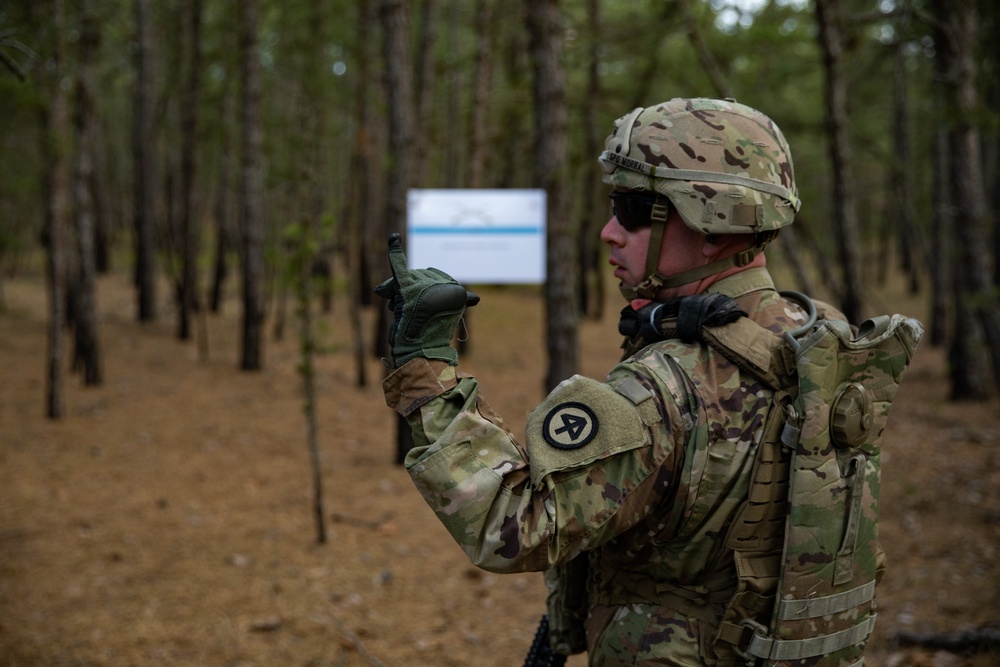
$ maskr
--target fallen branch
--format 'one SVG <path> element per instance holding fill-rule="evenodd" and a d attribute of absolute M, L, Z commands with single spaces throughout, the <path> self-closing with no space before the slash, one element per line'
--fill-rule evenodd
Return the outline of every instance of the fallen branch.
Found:
<path fill-rule="evenodd" d="M 340 621 L 336 618 L 331 618 L 332 622 L 340 633 L 347 639 L 353 649 L 365 660 L 373 667 L 386 667 L 386 665 L 377 658 L 370 654 L 359 638 L 355 635 Z"/>
<path fill-rule="evenodd" d="M 335 512 L 330 515 L 331 520 L 336 523 L 340 523 L 363 528 L 375 530 L 381 527 L 392 518 L 392 513 L 386 513 L 381 520 L 369 520 L 342 514 Z"/>
<path fill-rule="evenodd" d="M 901 631 L 893 632 L 892 639 L 902 645 L 944 650 L 955 653 L 970 653 L 994 651 L 1000 650 L 1000 630 L 989 628 L 981 628 L 973 630 L 951 633 L 924 633 Z"/>

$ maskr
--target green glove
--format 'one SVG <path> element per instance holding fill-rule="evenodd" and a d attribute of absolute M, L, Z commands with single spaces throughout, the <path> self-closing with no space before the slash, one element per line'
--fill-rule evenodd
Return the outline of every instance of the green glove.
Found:
<path fill-rule="evenodd" d="M 447 274 L 435 268 L 408 270 L 400 234 L 394 232 L 388 240 L 388 253 L 393 276 L 380 284 L 374 290 L 377 295 L 388 300 L 388 308 L 395 313 L 389 334 L 389 342 L 392 349 L 393 363 L 397 368 L 416 357 L 444 360 L 451 365 L 457 365 L 457 352 L 450 346 L 453 336 L 466 307 L 475 306 L 479 301 L 479 297 L 466 289 Z"/>

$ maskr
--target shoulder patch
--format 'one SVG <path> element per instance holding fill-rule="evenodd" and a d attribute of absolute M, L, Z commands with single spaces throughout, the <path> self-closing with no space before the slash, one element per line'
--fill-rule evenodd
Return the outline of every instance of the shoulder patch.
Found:
<path fill-rule="evenodd" d="M 581 376 L 575 376 L 560 384 L 528 417 L 526 440 L 532 484 L 538 486 L 547 475 L 578 468 L 615 454 L 651 443 L 647 422 L 631 399 L 607 384 Z"/>

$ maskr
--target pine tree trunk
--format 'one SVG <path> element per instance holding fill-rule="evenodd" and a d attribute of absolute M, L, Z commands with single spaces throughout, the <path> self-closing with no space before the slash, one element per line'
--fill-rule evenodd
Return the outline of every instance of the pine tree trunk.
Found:
<path fill-rule="evenodd" d="M 202 0 L 188 0 L 185 7 L 185 28 L 188 58 L 187 80 L 182 94 L 183 102 L 181 106 L 181 168 L 180 216 L 182 268 L 180 287 L 178 337 L 182 340 L 190 340 L 192 314 L 198 310 L 198 281 L 197 262 L 200 243 L 200 226 L 194 211 L 194 188 L 196 172 L 197 121 L 201 82 L 201 24 Z"/>
<path fill-rule="evenodd" d="M 136 76 L 132 142 L 134 161 L 134 207 L 136 238 L 136 285 L 138 292 L 138 318 L 141 323 L 156 320 L 157 308 L 155 246 L 156 228 L 153 187 L 155 182 L 153 152 L 153 117 L 152 32 L 150 5 L 149 0 L 134 0 L 134 9 L 136 28 L 136 43 L 135 58 Z"/>
<path fill-rule="evenodd" d="M 484 187 L 485 179 L 484 172 L 485 168 L 487 132 L 487 116 L 492 80 L 493 61 L 492 56 L 493 45 L 492 40 L 493 31 L 491 27 L 493 13 L 492 0 L 477 0 L 475 6 L 475 25 L 476 45 L 469 130 L 469 175 L 466 187 L 475 189 Z"/>
<path fill-rule="evenodd" d="M 233 158 L 233 135 L 231 127 L 235 125 L 235 107 L 230 86 L 226 83 L 223 87 L 222 114 L 223 122 L 218 171 L 218 184 L 214 202 L 214 221 L 216 227 L 212 285 L 210 296 L 210 308 L 213 313 L 219 313 L 221 309 L 225 282 L 229 272 L 228 253 L 236 244 L 232 221 L 233 215 L 233 180 L 235 162 Z"/>
<path fill-rule="evenodd" d="M 932 288 L 930 309 L 929 338 L 931 345 L 936 347 L 946 345 L 950 340 L 949 331 L 953 282 L 951 274 L 953 247 L 954 209 L 951 182 L 949 131 L 940 125 L 934 132 L 932 156 L 934 175 L 933 212 L 931 241 L 934 251 L 929 254 L 930 273 Z M 938 108 L 937 113 L 943 115 L 943 111 Z"/>
<path fill-rule="evenodd" d="M 382 0 L 380 7 L 380 18 L 384 35 L 384 58 L 386 71 L 389 117 L 389 150 L 391 157 L 388 169 L 386 207 L 382 238 L 386 239 L 391 232 L 405 233 L 407 194 L 409 186 L 414 111 L 413 107 L 414 101 L 410 85 L 409 22 L 405 4 L 400 0 Z M 413 445 L 412 434 L 405 418 L 397 415 L 396 462 L 401 464 Z M 384 309 L 380 309 L 379 340 L 387 340 L 390 321 L 385 315 Z M 384 270 L 382 275 L 389 275 L 387 260 L 383 260 Z"/>
<path fill-rule="evenodd" d="M 438 0 L 423 0 L 420 9 L 420 31 L 414 73 L 414 116 L 414 130 L 411 163 L 411 167 L 414 174 L 425 174 L 426 159 L 430 140 L 432 136 L 431 121 L 431 109 L 434 96 L 436 60 L 434 56 L 436 49 L 438 18 Z"/>
<path fill-rule="evenodd" d="M 579 268 L 579 312 L 593 319 L 599 319 L 603 313 L 605 280 L 601 249 L 600 231 L 610 214 L 605 194 L 606 190 L 600 179 L 600 170 L 595 167 L 592 161 L 587 160 L 580 170 L 582 208 L 579 218 L 580 232 L 578 236 Z M 585 100 L 601 100 L 601 92 L 599 71 L 601 38 L 599 4 L 598 0 L 587 0 L 587 33 L 589 42 L 588 81 Z M 582 109 L 583 154 L 591 158 L 599 154 L 599 130 L 594 105 L 584 102 Z"/>
<path fill-rule="evenodd" d="M 576 373 L 579 361 L 578 330 L 578 260 L 572 218 L 565 213 L 565 183 L 567 176 L 566 124 L 567 118 L 565 80 L 562 58 L 562 20 L 558 0 L 526 0 L 530 55 L 534 68 L 535 142 L 536 182 L 547 191 L 547 252 L 545 298 L 546 304 L 546 343 L 548 355 L 548 367 L 545 380 L 547 390 L 552 390 L 560 382 Z"/>
<path fill-rule="evenodd" d="M 905 43 L 901 41 L 896 47 L 894 74 L 893 123 L 894 130 L 893 139 L 894 148 L 891 168 L 893 176 L 892 180 L 895 205 L 887 218 L 899 231 L 900 266 L 909 280 L 908 286 L 911 294 L 916 294 L 920 290 L 919 249 L 911 172 L 912 153 L 909 132 L 909 111 L 908 80 L 905 52 Z"/>
<path fill-rule="evenodd" d="M 74 128 L 77 139 L 74 175 L 74 196 L 78 260 L 76 264 L 75 350 L 74 357 L 81 364 L 86 385 L 97 385 L 103 382 L 97 320 L 96 285 L 97 263 L 93 186 L 96 117 L 94 108 L 93 85 L 93 58 L 98 38 L 97 25 L 90 19 L 83 22 L 79 44 L 79 72 L 77 80 Z"/>
<path fill-rule="evenodd" d="M 803 261 L 804 253 L 798 238 L 796 224 L 783 228 L 775 243 L 783 250 L 788 262 L 792 267 L 797 283 L 797 289 L 806 294 L 815 294 L 813 282 L 806 269 Z"/>
<path fill-rule="evenodd" d="M 242 259 L 243 286 L 242 351 L 240 368 L 247 371 L 260 370 L 263 364 L 262 338 L 264 314 L 263 298 L 264 266 L 263 247 L 264 241 L 263 180 L 261 166 L 262 136 L 259 61 L 257 52 L 259 12 L 258 0 L 243 0 L 239 5 L 240 11 L 241 112 L 242 179 L 241 184 Z"/>
<path fill-rule="evenodd" d="M 733 96 L 731 89 L 721 68 L 703 36 L 691 11 L 690 0 L 680 0 L 679 4 L 685 27 L 691 45 L 697 56 L 703 70 L 711 82 L 717 97 L 726 98 Z"/>
<path fill-rule="evenodd" d="M 858 238 L 858 223 L 852 178 L 852 153 L 847 132 L 847 97 L 843 58 L 843 37 L 839 0 L 816 0 L 816 12 L 826 75 L 825 85 L 827 134 L 833 175 L 833 204 L 834 208 L 833 227 L 837 242 L 843 280 L 840 297 L 841 308 L 850 322 L 859 324 L 862 319 L 862 276 Z"/>
<path fill-rule="evenodd" d="M 351 286 L 350 323 L 352 332 L 355 367 L 355 385 L 359 387 L 368 386 L 367 369 L 368 349 L 365 338 L 362 309 L 371 303 L 370 282 L 367 278 L 367 261 L 369 240 L 366 236 L 367 221 L 373 217 L 371 202 L 372 138 L 373 129 L 370 125 L 371 91 L 369 83 L 371 77 L 370 64 L 374 58 L 370 40 L 361 40 L 357 48 L 358 74 L 353 92 L 354 100 L 354 139 L 351 157 L 351 171 L 350 188 L 344 204 L 344 216 L 347 239 L 345 251 L 349 281 Z M 375 33 L 375 21 L 371 0 L 358 0 L 358 33 Z M 378 299 L 378 306 L 382 308 L 382 300 Z"/>
<path fill-rule="evenodd" d="M 954 122 L 951 128 L 951 168 L 956 216 L 955 235 L 958 245 L 954 277 L 956 316 L 951 353 L 952 398 L 958 400 L 980 400 L 992 396 L 1000 384 L 1000 317 L 1000 304 L 992 288 L 992 275 L 985 230 L 986 205 L 978 129 L 972 123 L 980 105 L 976 85 L 976 56 L 978 13 L 974 0 L 954 0 L 936 5 L 944 39 L 940 52 L 948 86 L 946 94 Z"/>
<path fill-rule="evenodd" d="M 67 291 L 66 283 L 67 235 L 69 208 L 69 171 L 67 151 L 70 122 L 67 95 L 60 84 L 65 63 L 63 41 L 65 28 L 62 0 L 51 0 L 52 37 L 51 52 L 55 66 L 53 78 L 49 83 L 50 99 L 46 117 L 45 150 L 49 183 L 48 212 L 48 259 L 47 270 L 49 289 L 48 366 L 47 379 L 47 416 L 52 419 L 60 419 L 64 416 L 65 406 L 63 390 L 64 337 Z"/>

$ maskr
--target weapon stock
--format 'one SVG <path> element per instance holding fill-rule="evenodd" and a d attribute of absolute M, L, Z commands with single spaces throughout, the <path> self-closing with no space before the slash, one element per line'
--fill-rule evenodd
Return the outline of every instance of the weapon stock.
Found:
<path fill-rule="evenodd" d="M 525 660 L 523 667 L 564 667 L 567 657 L 553 652 L 549 640 L 549 631 L 548 616 L 543 614 L 536 631 L 535 636 Z"/>

